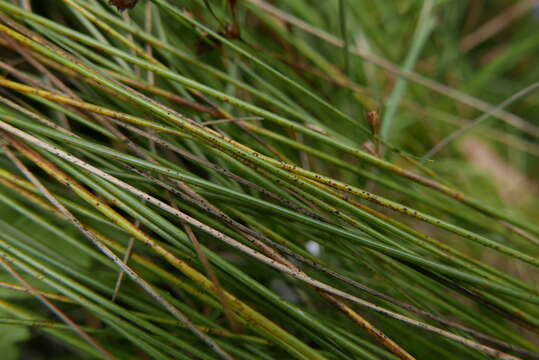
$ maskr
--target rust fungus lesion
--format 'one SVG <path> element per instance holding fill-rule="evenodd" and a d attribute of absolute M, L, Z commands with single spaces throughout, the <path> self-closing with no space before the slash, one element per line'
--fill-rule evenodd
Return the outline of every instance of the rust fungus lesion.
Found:
<path fill-rule="evenodd" d="M 109 3 L 114 6 L 115 6 L 121 11 L 132 9 L 135 6 L 139 0 L 109 0 Z"/>

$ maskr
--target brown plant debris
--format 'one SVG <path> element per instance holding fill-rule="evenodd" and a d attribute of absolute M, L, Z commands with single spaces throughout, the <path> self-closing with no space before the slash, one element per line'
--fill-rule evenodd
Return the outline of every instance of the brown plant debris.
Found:
<path fill-rule="evenodd" d="M 137 4 L 138 0 L 109 0 L 109 3 L 114 6 L 115 6 L 121 11 L 129 9 L 131 9 Z"/>

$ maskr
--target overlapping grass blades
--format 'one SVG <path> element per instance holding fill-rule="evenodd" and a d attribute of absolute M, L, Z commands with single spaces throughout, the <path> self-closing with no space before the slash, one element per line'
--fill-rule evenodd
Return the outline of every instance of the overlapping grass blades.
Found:
<path fill-rule="evenodd" d="M 537 73 L 530 50 L 538 35 L 524 35 L 535 20 L 522 10 L 522 23 L 513 26 L 514 47 L 494 51 L 498 35 L 482 40 L 484 48 L 457 50 L 461 23 L 469 33 L 494 14 L 457 3 L 404 1 L 399 4 L 363 1 L 200 1 L 140 0 L 134 8 L 122 14 L 100 0 L 56 0 L 45 3 L 0 1 L 0 136 L 0 263 L 6 271 L 1 280 L 0 322 L 4 328 L 36 326 L 36 337 L 53 336 L 77 358 L 238 359 L 421 359 L 425 358 L 514 359 L 539 358 L 537 331 L 539 324 L 537 191 L 536 125 L 530 122 L 538 95 L 531 92 L 509 109 L 496 109 L 496 105 L 526 86 Z M 507 154 L 484 159 L 524 180 L 532 197 L 527 202 L 509 198 L 493 165 L 481 176 L 476 175 L 481 165 L 454 141 L 432 161 L 422 161 L 422 155 L 454 130 L 446 119 L 475 117 L 477 110 L 490 111 L 499 121 L 474 129 L 476 135 L 484 131 L 495 140 L 487 145 L 476 139 L 474 147 L 489 146 Z M 31 354 L 31 342 L 8 349 Z M 486 71 L 476 71 L 478 61 L 493 61 Z M 369 122 L 366 113 L 373 110 L 382 123 Z M 34 299 L 43 301 L 53 312 L 45 313 Z M 491 87 L 479 93 L 478 84 Z"/>

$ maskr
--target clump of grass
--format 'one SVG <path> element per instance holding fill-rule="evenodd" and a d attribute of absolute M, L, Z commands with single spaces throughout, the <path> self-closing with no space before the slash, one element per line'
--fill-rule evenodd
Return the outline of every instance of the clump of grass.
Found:
<path fill-rule="evenodd" d="M 0 0 L 0 203 L 1 327 L 12 335 L 1 347 L 8 358 L 201 359 L 419 359 L 437 357 L 452 359 L 537 359 L 539 239 L 537 169 L 539 127 L 530 121 L 537 107 L 536 74 L 537 41 L 532 0 L 509 7 L 483 7 L 477 2 L 264 1 L 134 1 L 58 0 L 43 2 Z"/>

